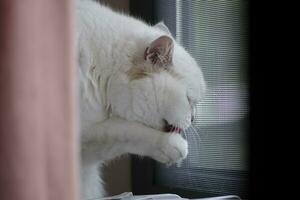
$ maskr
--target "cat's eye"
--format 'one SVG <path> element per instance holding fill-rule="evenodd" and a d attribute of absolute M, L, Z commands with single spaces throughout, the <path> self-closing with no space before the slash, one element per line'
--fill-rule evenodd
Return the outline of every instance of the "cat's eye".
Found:
<path fill-rule="evenodd" d="M 191 105 L 191 101 L 190 97 L 187 96 L 188 101 Z"/>
<path fill-rule="evenodd" d="M 194 103 L 194 102 L 188 95 L 187 97 L 188 101 L 191 107 L 193 107 Z"/>

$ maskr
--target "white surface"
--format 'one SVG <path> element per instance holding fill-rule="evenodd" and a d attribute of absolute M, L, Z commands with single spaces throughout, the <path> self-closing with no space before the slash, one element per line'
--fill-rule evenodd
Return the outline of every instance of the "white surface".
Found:
<path fill-rule="evenodd" d="M 135 196 L 131 193 L 133 192 L 126 192 L 119 195 L 104 198 L 94 199 L 89 199 L 92 200 L 188 200 L 190 199 L 182 198 L 175 194 L 163 194 L 145 195 L 137 195 Z M 238 196 L 234 195 L 230 195 L 226 196 L 222 196 L 216 197 L 206 198 L 192 199 L 195 200 L 230 200 L 228 199 L 235 200 L 241 200 Z"/>

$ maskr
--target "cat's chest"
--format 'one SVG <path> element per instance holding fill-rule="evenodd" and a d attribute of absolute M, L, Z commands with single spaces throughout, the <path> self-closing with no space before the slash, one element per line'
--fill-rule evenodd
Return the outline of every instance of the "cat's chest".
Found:
<path fill-rule="evenodd" d="M 97 122 L 99 122 L 103 121 L 108 118 L 108 114 L 107 109 L 105 106 L 105 95 L 104 88 L 101 89 L 97 87 L 93 86 L 93 84 L 86 78 L 82 78 L 81 76 L 81 81 L 79 81 L 80 88 L 79 91 L 79 113 L 81 126 L 84 127 L 88 126 Z"/>
<path fill-rule="evenodd" d="M 108 118 L 108 114 L 106 110 L 103 106 L 99 105 L 98 106 L 94 106 L 87 102 L 83 103 L 83 101 L 80 106 L 79 114 L 80 118 L 80 122 L 82 127 L 87 127 L 94 123 L 101 122 Z"/>

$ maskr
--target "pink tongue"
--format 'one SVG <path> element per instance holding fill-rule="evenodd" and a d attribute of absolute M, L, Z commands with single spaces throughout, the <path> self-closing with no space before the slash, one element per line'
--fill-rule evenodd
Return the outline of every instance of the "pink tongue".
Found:
<path fill-rule="evenodd" d="M 167 129 L 165 130 L 168 132 L 170 132 L 181 133 L 182 129 L 181 128 L 170 125 L 169 125 Z"/>
<path fill-rule="evenodd" d="M 173 132 L 180 133 L 181 132 L 181 128 L 176 127 L 172 127 L 171 130 Z"/>

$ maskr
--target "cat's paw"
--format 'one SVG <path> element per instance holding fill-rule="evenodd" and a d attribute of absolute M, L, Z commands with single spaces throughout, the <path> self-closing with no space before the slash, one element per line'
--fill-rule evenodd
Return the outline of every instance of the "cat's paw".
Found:
<path fill-rule="evenodd" d="M 159 138 L 159 140 L 157 143 L 157 147 L 154 151 L 152 155 L 153 158 L 158 161 L 162 163 L 165 163 L 169 165 L 175 163 L 181 162 L 187 156 L 188 152 L 188 145 L 186 140 L 182 138 L 180 134 L 176 133 L 167 133 L 169 134 L 165 134 Z"/>

